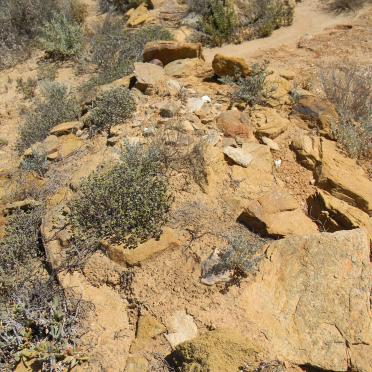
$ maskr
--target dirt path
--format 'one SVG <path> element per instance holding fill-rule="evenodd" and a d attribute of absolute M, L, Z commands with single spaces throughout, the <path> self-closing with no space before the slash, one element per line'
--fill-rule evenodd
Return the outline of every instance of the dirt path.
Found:
<path fill-rule="evenodd" d="M 296 6 L 294 20 L 293 24 L 288 27 L 284 27 L 273 32 L 273 34 L 267 38 L 248 41 L 238 45 L 226 45 L 220 48 L 205 49 L 205 56 L 207 61 L 211 61 L 216 53 L 220 53 L 245 58 L 253 57 L 263 52 L 273 48 L 277 48 L 283 45 L 294 47 L 300 39 L 309 34 L 313 35 L 321 32 L 325 29 L 334 25 L 351 21 L 357 15 L 352 13 L 341 15 L 337 15 L 322 9 L 322 5 L 319 0 L 304 0 Z"/>

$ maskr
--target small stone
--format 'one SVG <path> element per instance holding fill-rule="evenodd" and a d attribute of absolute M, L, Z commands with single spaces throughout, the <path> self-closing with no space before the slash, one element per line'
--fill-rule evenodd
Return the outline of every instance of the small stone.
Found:
<path fill-rule="evenodd" d="M 275 151 L 279 151 L 280 150 L 280 146 L 274 141 L 267 137 L 263 136 L 261 139 L 263 143 L 267 145 L 271 149 Z"/>
<path fill-rule="evenodd" d="M 252 155 L 240 148 L 235 148 L 231 146 L 229 146 L 224 148 L 224 154 L 229 158 L 235 162 L 237 164 L 245 168 L 249 166 L 253 159 Z"/>
<path fill-rule="evenodd" d="M 184 310 L 180 310 L 175 312 L 172 317 L 168 320 L 167 325 L 168 332 L 165 336 L 168 341 L 173 348 L 182 343 L 191 340 L 197 336 L 198 330 L 194 320 L 192 316 L 187 314 Z"/>

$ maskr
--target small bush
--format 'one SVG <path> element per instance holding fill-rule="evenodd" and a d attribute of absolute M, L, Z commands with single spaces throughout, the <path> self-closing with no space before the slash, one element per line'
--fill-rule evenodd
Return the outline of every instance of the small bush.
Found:
<path fill-rule="evenodd" d="M 39 245 L 39 230 L 41 222 L 41 209 L 35 209 L 30 211 L 26 211 L 18 210 L 9 217 L 5 230 L 5 237 L 0 240 L 0 258 L 1 262 L 0 271 L 0 297 L 7 296 L 19 287 L 30 281 L 35 270 L 39 269 L 39 262 L 38 258 L 42 255 Z"/>
<path fill-rule="evenodd" d="M 171 40 L 172 36 L 170 32 L 162 27 L 158 26 L 150 26 L 135 30 L 124 30 L 122 20 L 114 17 L 112 15 L 108 15 L 102 24 L 98 25 L 95 31 L 92 44 L 91 62 L 97 66 L 98 70 L 98 75 L 96 79 L 97 84 L 105 84 L 132 73 L 134 68 L 134 62 L 142 60 L 143 50 L 146 43 L 150 41 L 159 40 Z"/>
<path fill-rule="evenodd" d="M 198 14 L 203 15 L 203 16 L 208 14 L 209 10 L 209 5 L 210 1 L 208 0 L 188 0 L 189 11 Z"/>
<path fill-rule="evenodd" d="M 256 104 L 264 104 L 266 100 L 267 90 L 266 79 L 269 74 L 267 70 L 267 65 L 265 64 L 261 65 L 257 64 L 253 64 L 250 76 L 244 77 L 238 75 L 234 78 L 228 77 L 223 78 L 221 82 L 227 83 L 235 87 L 235 90 L 232 95 L 232 102 L 244 102 L 252 106 Z"/>
<path fill-rule="evenodd" d="M 351 157 L 360 157 L 368 154 L 368 147 L 372 140 L 372 69 L 369 67 L 347 66 L 332 66 L 321 71 L 321 79 L 324 91 L 329 101 L 334 104 L 339 116 L 339 123 L 333 123 L 332 129 L 335 138 L 345 149 Z"/>
<path fill-rule="evenodd" d="M 147 3 L 147 0 L 100 0 L 100 3 L 99 3 L 101 11 L 105 12 L 111 10 L 127 11 L 131 8 L 135 8 L 139 6 L 139 5 L 143 3 Z"/>
<path fill-rule="evenodd" d="M 219 46 L 226 42 L 231 40 L 237 26 L 236 16 L 233 5 L 230 1 L 220 0 L 209 0 L 208 8 L 208 12 L 204 14 L 202 23 L 200 25 L 201 30 L 207 35 L 207 43 L 213 46 Z"/>
<path fill-rule="evenodd" d="M 78 24 L 83 24 L 88 14 L 87 5 L 79 0 L 71 0 L 70 2 L 70 6 L 69 13 L 72 20 Z"/>
<path fill-rule="evenodd" d="M 81 50 L 83 40 L 81 27 L 77 24 L 72 22 L 64 15 L 55 13 L 53 18 L 43 26 L 39 40 L 42 47 L 50 57 L 57 59 L 65 59 L 70 58 L 79 54 Z"/>
<path fill-rule="evenodd" d="M 63 122 L 77 119 L 79 115 L 79 107 L 76 100 L 69 92 L 66 86 L 57 82 L 45 82 L 42 86 L 42 91 L 44 99 L 38 102 L 33 110 L 29 111 L 27 114 L 24 122 L 19 129 L 19 136 L 16 147 L 19 152 L 20 153 L 35 143 L 44 140 L 48 135 L 51 128 L 58 124 Z"/>
<path fill-rule="evenodd" d="M 354 11 L 360 8 L 366 4 L 370 3 L 370 0 L 325 0 L 327 4 L 331 10 L 339 12 L 348 11 Z"/>
<path fill-rule="evenodd" d="M 82 184 L 77 196 L 70 204 L 72 225 L 77 236 L 84 237 L 95 237 L 97 241 L 105 239 L 118 243 L 120 242 L 131 248 L 148 239 L 159 235 L 162 227 L 166 220 L 171 201 L 168 191 L 168 182 L 163 173 L 157 149 L 152 147 L 143 148 L 138 145 L 132 145 L 126 144 L 120 163 L 107 172 L 95 172 Z"/>
<path fill-rule="evenodd" d="M 29 77 L 25 82 L 22 77 L 18 77 L 16 81 L 16 88 L 18 93 L 22 93 L 25 99 L 30 99 L 34 97 L 35 95 L 35 91 L 37 87 L 37 80 Z"/>
<path fill-rule="evenodd" d="M 93 131 L 100 130 L 109 129 L 112 125 L 123 122 L 132 116 L 136 109 L 135 102 L 130 92 L 127 88 L 119 87 L 118 88 L 114 88 L 104 93 L 99 97 L 96 100 L 88 118 L 87 123 Z"/>
<path fill-rule="evenodd" d="M 33 151 L 31 156 L 29 156 L 23 159 L 20 166 L 23 171 L 30 172 L 35 172 L 38 176 L 43 177 L 46 173 L 48 170 L 48 163 L 46 154 L 42 152 L 37 151 Z"/>

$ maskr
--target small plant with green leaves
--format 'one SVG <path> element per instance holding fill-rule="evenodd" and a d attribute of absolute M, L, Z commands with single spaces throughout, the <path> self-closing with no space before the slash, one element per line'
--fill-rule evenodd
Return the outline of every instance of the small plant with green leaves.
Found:
<path fill-rule="evenodd" d="M 93 132 L 97 131 L 108 130 L 113 125 L 123 122 L 133 116 L 136 110 L 136 104 L 129 89 L 122 87 L 118 87 L 105 92 L 100 96 L 96 100 L 93 104 L 93 107 L 86 120 L 86 124 L 90 127 Z"/>
<path fill-rule="evenodd" d="M 232 95 L 232 102 L 243 102 L 248 104 L 252 106 L 256 104 L 264 105 L 266 101 L 266 97 L 269 92 L 270 88 L 268 88 L 266 81 L 267 77 L 269 74 L 266 63 L 262 64 L 254 64 L 251 69 L 250 76 L 242 77 L 238 72 L 235 78 L 230 77 L 226 77 L 220 80 L 224 83 L 232 85 L 235 89 Z"/>
<path fill-rule="evenodd" d="M 50 129 L 56 125 L 66 121 L 76 120 L 79 116 L 80 110 L 79 106 L 75 97 L 71 94 L 66 86 L 57 82 L 44 82 L 41 87 L 42 91 L 43 99 L 37 102 L 34 108 L 27 112 L 24 122 L 20 127 L 18 140 L 16 146 L 17 150 L 21 153 L 33 144 L 44 140 L 49 134 Z"/>
<path fill-rule="evenodd" d="M 17 92 L 23 94 L 24 99 L 32 99 L 35 95 L 35 91 L 37 87 L 37 79 L 34 79 L 30 77 L 25 81 L 24 81 L 22 77 L 18 77 L 16 81 L 16 86 Z"/>
<path fill-rule="evenodd" d="M 200 29 L 204 32 L 207 38 L 207 43 L 213 46 L 219 46 L 226 42 L 231 41 L 237 27 L 237 19 L 233 5 L 230 0 L 209 0 L 208 8 L 208 12 L 203 15 L 203 20 L 200 25 Z"/>
<path fill-rule="evenodd" d="M 53 18 L 43 26 L 39 39 L 41 46 L 46 52 L 49 57 L 62 60 L 77 56 L 81 52 L 83 39 L 82 32 L 80 25 L 71 21 L 64 14 L 55 13 Z"/>
<path fill-rule="evenodd" d="M 328 99 L 335 107 L 340 120 L 336 123 L 332 123 L 332 130 L 335 138 L 353 159 L 368 155 L 369 147 L 372 141 L 372 69 L 368 67 L 349 65 L 339 66 L 332 66 L 321 71 L 321 79 L 324 91 Z"/>
<path fill-rule="evenodd" d="M 83 182 L 76 196 L 70 204 L 70 218 L 75 235 L 79 237 L 93 237 L 98 241 L 104 239 L 116 243 L 122 243 L 129 248 L 133 248 L 150 238 L 158 237 L 166 220 L 171 203 L 171 199 L 168 189 L 168 181 L 164 173 L 163 166 L 159 159 L 159 153 L 157 149 L 151 146 L 147 148 L 136 145 L 126 144 L 120 162 L 108 171 L 95 172 Z"/>

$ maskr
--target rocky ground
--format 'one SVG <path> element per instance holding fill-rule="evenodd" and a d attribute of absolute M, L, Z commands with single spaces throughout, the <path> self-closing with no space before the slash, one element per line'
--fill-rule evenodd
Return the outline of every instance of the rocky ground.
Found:
<path fill-rule="evenodd" d="M 317 2 L 304 0 L 297 15 L 304 18 L 308 9 L 324 23 L 308 30 L 297 17 L 293 25 L 276 31 L 257 48 L 258 40 L 214 49 L 202 49 L 200 45 L 184 43 L 185 28 L 177 30 L 177 42 L 155 42 L 145 48 L 143 62 L 136 63 L 133 75 L 101 87 L 102 91 L 114 86 L 130 88 L 137 104 L 137 110 L 133 118 L 111 128 L 109 133 L 89 136 L 81 121 L 59 124 L 41 145 L 48 152 L 49 171 L 42 177 L 29 173 L 25 182 L 39 186 L 58 179 L 47 199 L 40 232 L 50 267 L 57 270 L 72 238 L 66 219 L 66 208 L 83 178 L 100 167 L 108 167 L 118 159 L 118 154 L 125 140 L 145 145 L 157 137 L 177 148 L 187 149 L 202 141 L 207 183 L 198 183 L 177 171 L 172 174 L 171 185 L 174 197 L 168 220 L 159 239 L 152 239 L 131 250 L 109 243 L 96 252 L 77 270 L 58 270 L 58 280 L 61 286 L 93 305 L 81 326 L 85 331 L 78 345 L 89 359 L 76 370 L 99 371 L 210 371 L 372 371 L 371 254 L 372 226 L 371 156 L 357 160 L 350 158 L 332 137 L 330 122 L 338 116 L 335 109 L 324 97 L 319 80 L 319 69 L 339 61 L 366 66 L 370 65 L 372 56 L 372 9 L 368 6 L 355 13 L 339 16 L 324 12 Z M 0 71 L 1 92 L 0 135 L 8 144 L 0 148 L 0 192 L 1 204 L 0 227 L 5 225 L 12 210 L 32 206 L 33 200 L 21 198 L 18 168 L 21 159 L 14 150 L 23 105 L 29 105 L 16 90 L 16 77 L 35 77 L 42 52 L 38 52 L 28 60 L 10 69 Z M 265 103 L 251 106 L 231 104 L 232 88 L 217 79 L 238 69 L 249 76 L 253 64 L 268 60 L 267 94 Z M 241 276 L 231 268 L 215 273 L 208 269 L 221 261 L 231 235 L 258 247 L 249 258 L 250 268 Z M 132 14 L 129 21 L 135 25 L 160 19 L 172 25 L 179 15 L 170 1 L 149 12 Z M 67 61 L 59 67 L 56 80 L 77 87 L 89 77 L 74 74 L 74 66 Z M 98 17 L 93 2 L 89 2 L 88 28 Z M 24 359 L 17 367 L 18 371 L 30 369 L 32 361 Z M 150 62 L 155 59 L 162 61 L 163 67 Z M 240 252 L 236 259 L 244 261 L 244 253 Z"/>

